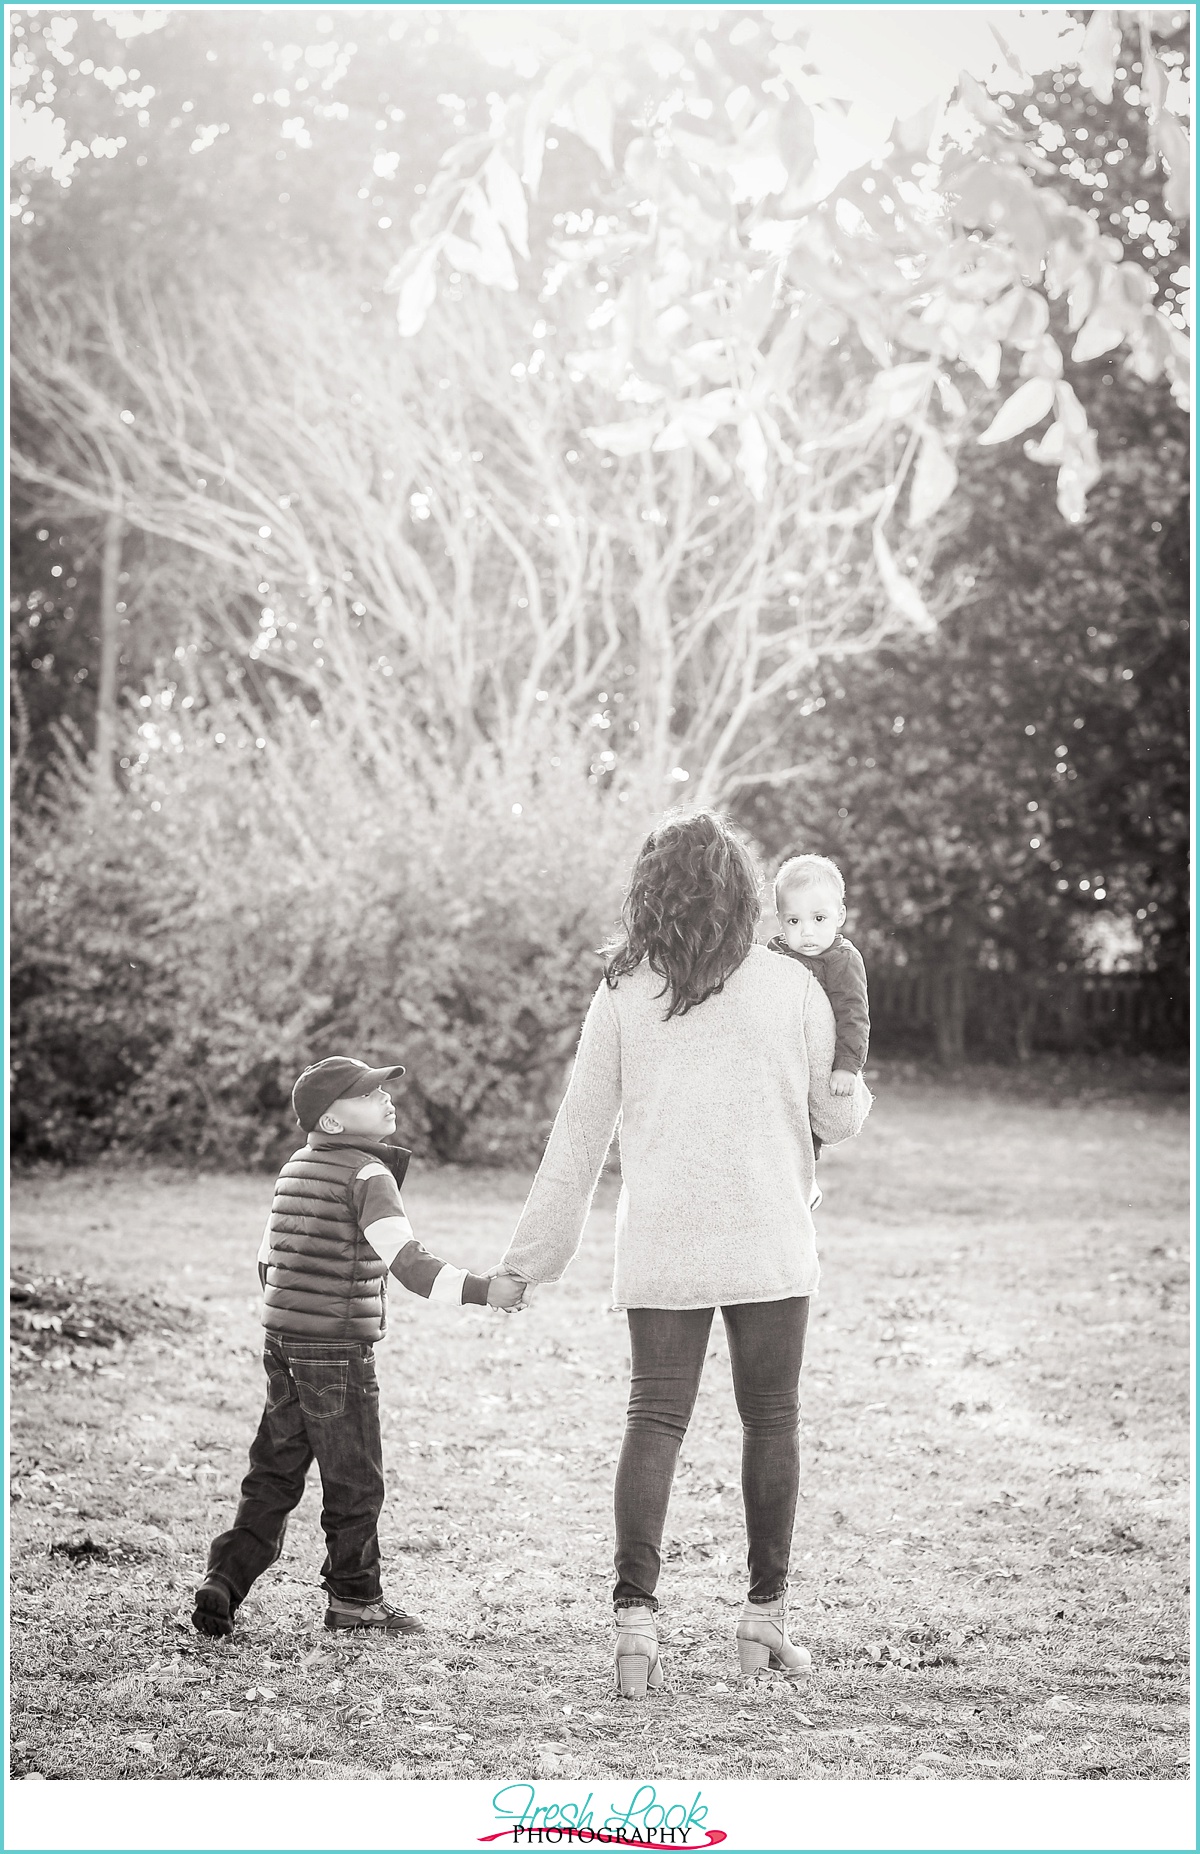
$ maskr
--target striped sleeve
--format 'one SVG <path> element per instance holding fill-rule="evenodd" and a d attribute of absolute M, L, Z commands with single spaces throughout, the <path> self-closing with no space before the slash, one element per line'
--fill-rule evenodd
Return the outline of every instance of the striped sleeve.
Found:
<path fill-rule="evenodd" d="M 357 1173 L 352 1191 L 361 1234 L 403 1287 L 420 1297 L 445 1303 L 486 1305 L 488 1278 L 474 1275 L 466 1270 L 453 1268 L 428 1252 L 415 1237 L 404 1210 L 399 1188 L 392 1173 L 384 1164 L 372 1160 Z"/>

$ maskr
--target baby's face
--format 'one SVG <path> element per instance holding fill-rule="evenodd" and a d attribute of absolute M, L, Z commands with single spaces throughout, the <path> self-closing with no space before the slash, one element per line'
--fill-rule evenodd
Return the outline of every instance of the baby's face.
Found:
<path fill-rule="evenodd" d="M 810 957 L 822 953 L 830 947 L 846 917 L 846 911 L 832 885 L 807 884 L 801 888 L 779 898 L 778 908 L 782 934 L 790 949 Z"/>

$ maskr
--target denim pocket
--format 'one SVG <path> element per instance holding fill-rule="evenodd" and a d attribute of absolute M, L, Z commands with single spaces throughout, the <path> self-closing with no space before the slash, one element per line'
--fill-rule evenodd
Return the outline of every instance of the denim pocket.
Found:
<path fill-rule="evenodd" d="M 264 1354 L 263 1362 L 267 1377 L 266 1412 L 270 1414 L 287 1402 L 291 1395 L 291 1389 L 287 1373 L 274 1354 L 268 1352 Z"/>
<path fill-rule="evenodd" d="M 322 1420 L 341 1416 L 345 1410 L 348 1375 L 347 1359 L 333 1360 L 292 1358 L 290 1364 L 301 1409 L 307 1419 Z"/>

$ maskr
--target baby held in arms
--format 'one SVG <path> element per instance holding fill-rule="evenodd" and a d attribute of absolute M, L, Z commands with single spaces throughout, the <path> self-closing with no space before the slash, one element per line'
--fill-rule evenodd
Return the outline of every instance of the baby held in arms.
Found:
<path fill-rule="evenodd" d="M 844 878 L 831 858 L 806 853 L 784 861 L 775 878 L 774 897 L 781 933 L 769 941 L 770 948 L 798 960 L 813 974 L 827 994 L 835 1016 L 836 1042 L 830 1090 L 836 1096 L 850 1096 L 866 1062 L 870 1027 L 866 970 L 859 951 L 840 931 L 846 917 Z M 818 1154 L 821 1143 L 813 1138 Z"/>

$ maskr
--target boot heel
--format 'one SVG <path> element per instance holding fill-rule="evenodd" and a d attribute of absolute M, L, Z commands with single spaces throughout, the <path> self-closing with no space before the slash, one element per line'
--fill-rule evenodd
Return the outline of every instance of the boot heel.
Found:
<path fill-rule="evenodd" d="M 615 1668 L 617 1688 L 623 1698 L 643 1700 L 648 1690 L 657 1690 L 664 1682 L 659 1652 L 656 1616 L 648 1605 L 624 1605 L 614 1613 L 617 1630 L 615 1648 Z"/>
<path fill-rule="evenodd" d="M 741 1676 L 751 1677 L 768 1670 L 771 1654 L 767 1644 L 755 1640 L 738 1638 L 737 1645 Z"/>

